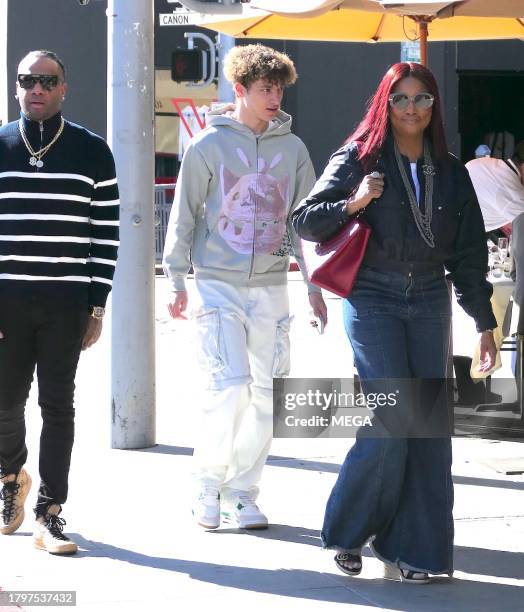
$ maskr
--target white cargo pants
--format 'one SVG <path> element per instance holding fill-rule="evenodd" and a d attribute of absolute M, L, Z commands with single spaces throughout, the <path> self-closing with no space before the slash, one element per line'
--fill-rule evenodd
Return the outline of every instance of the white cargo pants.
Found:
<path fill-rule="evenodd" d="M 272 378 L 289 374 L 289 303 L 286 285 L 247 288 L 234 286 L 218 280 L 197 280 L 196 285 L 199 296 L 199 303 L 194 317 L 197 333 L 199 362 L 205 379 L 194 451 L 194 474 L 198 481 L 215 483 L 221 487 L 247 491 L 257 485 L 270 449 L 273 427 Z"/>

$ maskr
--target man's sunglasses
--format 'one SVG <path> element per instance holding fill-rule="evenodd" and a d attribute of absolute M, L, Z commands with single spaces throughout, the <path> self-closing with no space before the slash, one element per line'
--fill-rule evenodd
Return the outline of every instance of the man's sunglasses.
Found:
<path fill-rule="evenodd" d="M 427 109 L 433 106 L 434 96 L 428 93 L 419 93 L 411 97 L 401 93 L 395 93 L 390 95 L 388 99 L 391 106 L 396 109 L 402 111 L 406 110 L 408 107 L 411 101 L 417 109 Z"/>
<path fill-rule="evenodd" d="M 32 90 L 38 82 L 44 90 L 51 91 L 59 84 L 59 77 L 56 75 L 32 74 L 18 74 L 17 79 L 20 87 L 26 90 Z"/>

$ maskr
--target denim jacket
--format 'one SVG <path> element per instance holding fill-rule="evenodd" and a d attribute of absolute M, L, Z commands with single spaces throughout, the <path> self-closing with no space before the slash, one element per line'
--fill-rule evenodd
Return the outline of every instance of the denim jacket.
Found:
<path fill-rule="evenodd" d="M 385 187 L 381 197 L 371 202 L 366 209 L 364 215 L 372 230 L 363 264 L 386 270 L 404 270 L 445 267 L 454 286 L 458 302 L 475 321 L 478 331 L 495 328 L 497 324 L 491 306 L 492 285 L 486 280 L 488 254 L 482 215 L 469 175 L 461 162 L 450 153 L 444 162 L 434 162 L 436 174 L 434 178 L 432 229 L 435 247 L 428 247 L 418 232 L 394 154 L 393 141 L 389 137 L 378 159 L 375 169 L 384 174 Z M 293 214 L 293 224 L 298 234 L 305 240 L 325 241 L 352 219 L 346 212 L 346 200 L 357 189 L 365 174 L 357 156 L 357 145 L 349 142 L 333 154 L 327 166 L 311 192 L 299 205 Z M 423 158 L 416 163 L 421 195 L 420 206 L 424 208 L 425 178 L 422 170 Z M 414 188 L 408 159 L 403 157 L 406 173 Z"/>

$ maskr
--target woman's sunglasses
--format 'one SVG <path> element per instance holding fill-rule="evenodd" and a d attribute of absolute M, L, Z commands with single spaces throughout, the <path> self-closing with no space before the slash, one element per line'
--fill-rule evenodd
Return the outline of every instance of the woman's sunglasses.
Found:
<path fill-rule="evenodd" d="M 19 74 L 17 77 L 18 83 L 20 87 L 26 90 L 32 90 L 38 82 L 44 90 L 49 91 L 53 90 L 57 86 L 59 81 L 59 77 L 55 75 L 31 74 Z"/>
<path fill-rule="evenodd" d="M 388 99 L 391 106 L 396 109 L 402 111 L 406 110 L 408 107 L 411 101 L 417 109 L 427 109 L 433 106 L 434 96 L 428 93 L 419 93 L 411 97 L 401 93 L 395 93 L 390 95 Z"/>

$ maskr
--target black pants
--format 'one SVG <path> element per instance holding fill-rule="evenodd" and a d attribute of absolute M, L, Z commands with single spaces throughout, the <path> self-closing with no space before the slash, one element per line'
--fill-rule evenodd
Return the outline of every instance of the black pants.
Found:
<path fill-rule="evenodd" d="M 36 365 L 40 406 L 43 423 L 40 442 L 39 470 L 41 479 L 36 512 L 41 515 L 52 502 L 60 504 L 66 501 L 68 488 L 68 476 L 74 436 L 74 380 L 88 317 L 88 301 L 38 295 L 24 296 L 1 293 L 0 298 L 0 329 L 4 337 L 0 341 L 0 474 L 18 474 L 27 459 L 27 448 L 25 442 L 25 406 Z"/>

